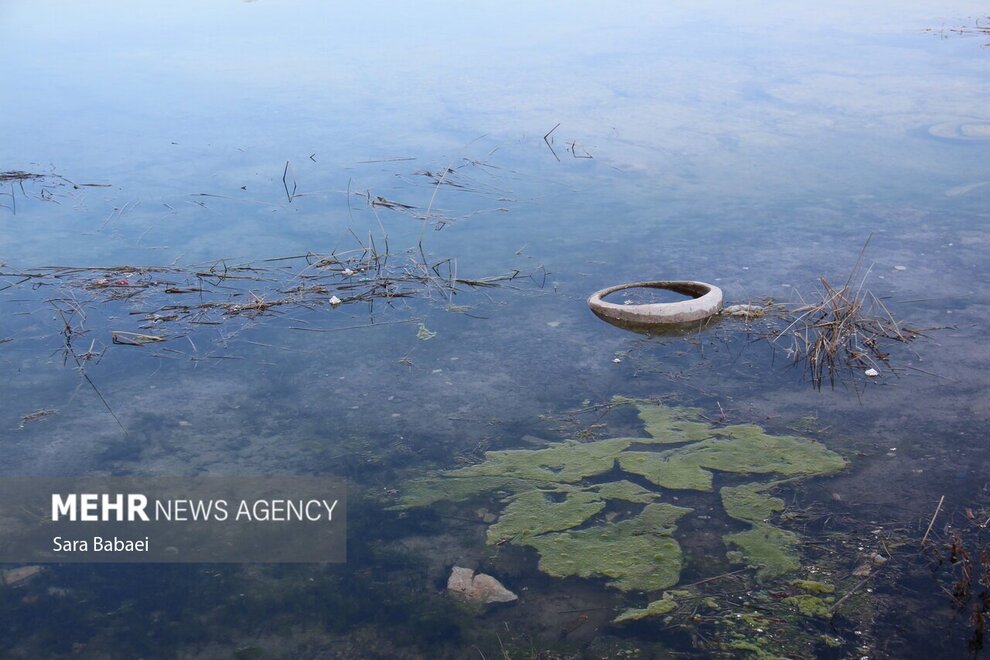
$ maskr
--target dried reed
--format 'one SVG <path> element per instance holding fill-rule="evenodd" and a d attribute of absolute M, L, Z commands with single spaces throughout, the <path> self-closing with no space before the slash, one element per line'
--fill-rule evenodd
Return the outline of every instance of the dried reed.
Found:
<path fill-rule="evenodd" d="M 858 286 L 854 286 L 869 239 L 868 239 L 842 287 L 833 286 L 824 276 L 820 278 L 821 288 L 816 291 L 814 302 L 803 304 L 791 312 L 797 316 L 782 330 L 772 332 L 769 338 L 775 344 L 784 337 L 791 341 L 788 351 L 796 364 L 804 364 L 815 387 L 820 389 L 825 379 L 834 387 L 839 370 L 843 367 L 873 369 L 888 363 L 889 354 L 881 349 L 881 340 L 891 340 L 907 343 L 921 335 L 920 331 L 908 327 L 896 320 L 884 303 L 871 292 L 863 288 L 870 269 L 862 276 Z"/>

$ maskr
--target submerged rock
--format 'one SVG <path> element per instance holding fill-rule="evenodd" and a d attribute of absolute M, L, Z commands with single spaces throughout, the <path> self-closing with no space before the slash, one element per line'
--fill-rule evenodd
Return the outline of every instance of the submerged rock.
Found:
<path fill-rule="evenodd" d="M 466 602 L 479 605 L 486 605 L 496 603 L 511 602 L 518 599 L 517 595 L 510 591 L 496 579 L 486 574 L 480 573 L 476 574 L 472 569 L 454 566 L 447 584 L 447 590 L 454 597 Z"/>
<path fill-rule="evenodd" d="M 26 583 L 44 570 L 43 566 L 31 565 L 0 571 L 0 584 L 8 586 L 14 586 Z"/>

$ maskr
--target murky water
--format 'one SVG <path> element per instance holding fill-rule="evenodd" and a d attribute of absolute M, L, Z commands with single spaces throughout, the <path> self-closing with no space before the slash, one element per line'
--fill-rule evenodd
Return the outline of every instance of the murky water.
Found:
<path fill-rule="evenodd" d="M 3 588 L 0 645 L 10 657 L 659 657 L 672 650 L 700 656 L 758 650 L 807 657 L 961 657 L 970 653 L 970 614 L 953 607 L 950 561 L 935 567 L 919 546 L 940 497 L 946 501 L 932 532 L 940 547 L 958 530 L 975 558 L 987 510 L 988 326 L 988 80 L 990 57 L 980 40 L 922 31 L 972 23 L 983 8 L 971 1 L 931 6 L 772 3 L 745 10 L 724 3 L 564 7 L 364 4 L 349 8 L 263 1 L 219 4 L 7 3 L 0 10 L 0 48 L 7 76 L 0 111 L 0 171 L 43 175 L 0 182 L 0 343 L 2 474 L 319 474 L 347 476 L 351 485 L 348 563 L 324 566 L 53 566 L 24 584 Z M 486 517 L 502 505 L 494 495 L 401 513 L 390 509 L 412 478 L 481 461 L 486 450 L 535 447 L 551 440 L 643 436 L 632 410 L 605 407 L 617 394 L 700 408 L 716 424 L 757 423 L 772 433 L 806 435 L 842 455 L 849 465 L 838 474 L 782 486 L 779 525 L 802 535 L 800 571 L 762 585 L 726 559 L 722 534 L 740 529 L 711 493 L 664 492 L 664 501 L 695 508 L 675 532 L 685 556 L 681 579 L 718 607 L 683 605 L 671 615 L 619 626 L 615 614 L 652 598 L 609 588 L 602 579 L 554 578 L 540 572 L 533 549 L 485 543 Z M 727 319 L 705 329 L 650 337 L 599 322 L 584 305 L 589 293 L 611 284 L 648 279 L 696 279 L 719 284 L 728 302 L 801 301 L 825 278 L 841 285 L 870 235 L 861 273 L 894 315 L 928 334 L 910 345 L 890 345 L 890 366 L 874 381 L 855 374 L 817 392 L 782 351 L 759 339 L 761 327 Z M 320 291 L 300 295 L 321 256 L 365 257 L 384 253 L 409 297 L 348 299 L 373 279 L 370 269 L 336 276 L 338 306 Z M 453 564 L 491 572 L 520 596 L 518 601 L 478 615 L 464 612 L 442 591 Z M 837 587 L 830 605 L 852 592 L 830 621 L 787 609 L 793 578 L 818 578 Z M 168 319 L 173 300 L 255 305 L 289 298 L 291 304 Z M 166 337 L 136 346 L 112 343 L 112 332 Z M 876 552 L 887 560 L 865 583 L 857 569 Z M 124 267 L 111 272 L 41 270 L 48 267 Z M 165 293 L 158 280 L 209 291 Z M 719 473 L 717 486 L 740 483 Z"/>

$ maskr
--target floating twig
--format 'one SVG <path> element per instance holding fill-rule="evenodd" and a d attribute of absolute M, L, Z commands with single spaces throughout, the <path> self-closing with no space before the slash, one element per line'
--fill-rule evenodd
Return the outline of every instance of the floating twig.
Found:
<path fill-rule="evenodd" d="M 136 346 L 142 346 L 148 344 L 167 341 L 167 337 L 122 331 L 112 331 L 111 335 L 113 344 Z"/>
<path fill-rule="evenodd" d="M 924 546 L 930 533 L 932 529 L 937 516 L 939 513 L 943 503 L 944 499 L 944 495 L 942 495 L 939 501 L 935 511 L 928 526 L 921 542 L 921 545 Z"/>
<path fill-rule="evenodd" d="M 544 135 L 543 139 L 546 144 L 557 161 L 560 162 L 560 159 L 553 148 L 550 137 L 557 129 L 560 125 L 559 121 L 553 128 Z"/>

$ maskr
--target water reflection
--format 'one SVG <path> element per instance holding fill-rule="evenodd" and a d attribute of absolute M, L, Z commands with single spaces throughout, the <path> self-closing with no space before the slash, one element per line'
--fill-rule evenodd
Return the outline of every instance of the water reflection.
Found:
<path fill-rule="evenodd" d="M 499 644 L 602 655 L 639 647 L 642 655 L 691 646 L 690 630 L 606 627 L 623 600 L 594 582 L 558 582 L 534 571 L 535 557 L 513 547 L 490 559 L 474 509 L 444 509 L 402 519 L 384 510 L 409 477 L 529 441 L 637 432 L 631 420 L 593 412 L 615 394 L 661 397 L 703 409 L 723 423 L 760 422 L 783 434 L 799 428 L 850 459 L 847 473 L 788 491 L 790 511 L 822 545 L 808 548 L 810 563 L 837 556 L 835 581 L 846 579 L 876 540 L 916 541 L 941 493 L 962 508 L 979 494 L 986 460 L 975 431 L 986 423 L 986 313 L 986 235 L 985 53 L 972 40 L 935 40 L 921 30 L 980 10 L 969 2 L 940 7 L 839 3 L 811 9 L 777 2 L 752 13 L 721 5 L 569 5 L 567 9 L 512 5 L 466 11 L 460 4 L 324 6 L 313 2 L 131 5 L 67 2 L 54 12 L 17 2 L 0 8 L 0 53 L 8 67 L 0 167 L 48 177 L 1 184 L 2 319 L 4 473 L 107 472 L 160 474 L 306 472 L 346 475 L 366 493 L 353 515 L 351 562 L 339 568 L 51 569 L 20 588 L 5 590 L 3 645 L 16 653 L 303 654 L 307 648 L 347 656 L 498 654 Z M 624 281 L 685 278 L 716 282 L 731 303 L 771 297 L 795 302 L 824 276 L 841 280 L 871 232 L 869 287 L 899 316 L 932 331 L 933 340 L 891 355 L 901 371 L 858 393 L 844 387 L 815 394 L 789 362 L 738 325 L 722 324 L 705 334 L 641 338 L 602 324 L 584 306 L 589 292 Z M 113 346 L 112 331 L 154 333 L 137 298 L 108 302 L 84 287 L 67 293 L 15 275 L 51 266 L 154 266 L 184 269 L 360 249 L 387 236 L 394 263 L 441 263 L 465 280 L 518 270 L 521 281 L 365 304 L 304 306 L 186 330 L 159 346 Z M 877 600 L 829 628 L 803 620 L 794 627 L 839 639 L 841 654 L 885 638 L 900 655 L 960 652 L 965 637 L 941 636 L 942 626 L 964 627 L 906 550 L 895 550 L 875 585 Z M 526 595 L 518 607 L 476 620 L 437 596 L 451 564 L 496 561 L 501 576 Z M 686 577 L 706 580 L 725 562 L 713 527 L 731 522 L 698 517 L 685 523 Z M 102 355 L 79 366 L 64 360 L 64 325 L 56 309 L 78 307 L 76 348 Z M 913 633 L 895 627 L 900 609 L 927 612 Z M 262 287 L 242 282 L 234 289 L 247 303 Z M 291 328 L 341 328 L 376 325 L 325 334 Z M 824 642 L 801 653 L 831 653 Z M 419 322 L 437 336 L 417 337 Z"/>

